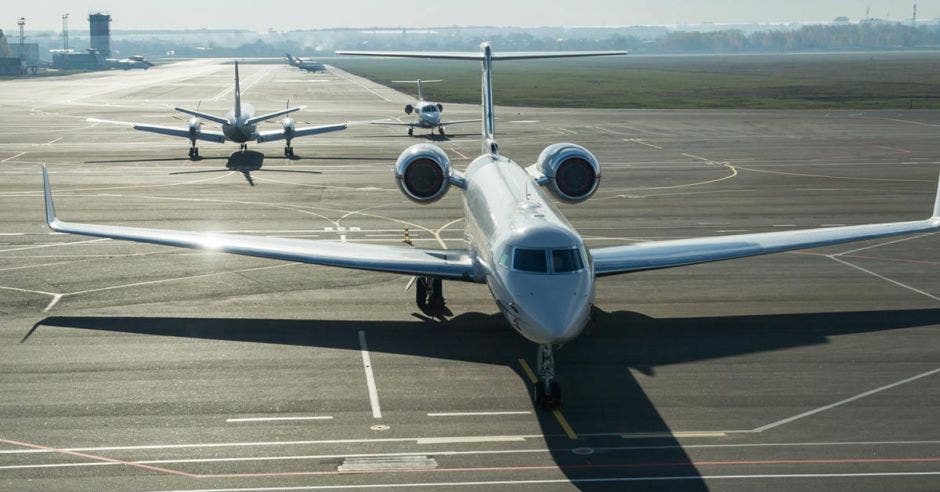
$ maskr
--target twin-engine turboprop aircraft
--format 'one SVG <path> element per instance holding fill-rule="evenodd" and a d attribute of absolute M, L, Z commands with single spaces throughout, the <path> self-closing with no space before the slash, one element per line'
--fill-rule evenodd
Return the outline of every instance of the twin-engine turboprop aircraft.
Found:
<path fill-rule="evenodd" d="M 87 118 L 88 122 L 99 122 L 129 126 L 137 130 L 190 139 L 189 158 L 194 159 L 200 155 L 196 142 L 200 140 L 221 143 L 227 140 L 239 143 L 242 150 L 247 149 L 247 143 L 254 140 L 259 143 L 278 140 L 286 140 L 284 155 L 291 158 L 295 155 L 291 143 L 294 138 L 344 130 L 348 127 L 349 123 L 336 124 L 296 128 L 294 119 L 286 117 L 280 121 L 281 129 L 266 131 L 258 131 L 258 123 L 301 110 L 304 107 L 288 107 L 283 110 L 256 116 L 254 106 L 241 101 L 238 61 L 235 61 L 234 107 L 225 118 L 196 110 L 176 107 L 175 110 L 193 116 L 188 122 L 188 128 L 178 128 L 137 123 Z M 200 118 L 220 124 L 222 128 L 221 132 L 202 129 L 203 123 Z"/>
<path fill-rule="evenodd" d="M 442 279 L 486 283 L 499 309 L 515 330 L 538 345 L 536 402 L 545 409 L 560 405 L 561 391 L 555 379 L 553 348 L 578 336 L 589 321 L 597 277 L 632 272 L 673 267 L 872 239 L 940 230 L 940 191 L 931 217 L 925 220 L 647 242 L 622 246 L 587 248 L 579 234 L 553 205 L 550 197 L 573 204 L 589 199 L 598 188 L 602 168 L 593 154 L 579 145 L 558 142 L 544 149 L 534 165 L 524 168 L 502 154 L 496 141 L 491 73 L 493 61 L 622 54 L 611 52 L 493 54 L 489 44 L 483 44 L 479 53 L 346 52 L 341 54 L 355 55 L 472 60 L 482 63 L 482 152 L 463 173 L 454 169 L 444 149 L 426 142 L 405 149 L 396 162 L 394 179 L 407 198 L 420 203 L 431 203 L 443 197 L 452 186 L 463 190 L 467 243 L 464 249 L 427 249 L 393 246 L 222 234 L 63 222 L 56 217 L 47 171 L 43 172 L 47 224 L 52 230 L 81 235 L 222 252 L 337 267 L 388 272 L 417 276 L 417 302 L 420 307 L 443 306 Z"/>
<path fill-rule="evenodd" d="M 292 56 L 290 53 L 284 53 L 287 60 L 290 65 L 302 70 L 309 72 L 318 72 L 326 70 L 325 66 L 319 62 L 308 60 L 304 60 L 301 58 Z"/>
<path fill-rule="evenodd" d="M 405 123 L 401 122 L 379 121 L 372 122 L 372 124 L 380 125 L 403 126 L 408 126 L 408 135 L 412 137 L 415 127 L 426 129 L 430 129 L 433 135 L 434 129 L 438 129 L 441 136 L 445 136 L 445 126 L 450 125 L 476 122 L 480 119 L 449 121 L 451 122 L 445 122 L 441 120 L 444 107 L 441 103 L 428 102 L 424 98 L 422 84 L 430 83 L 443 82 L 440 80 L 424 80 L 419 79 L 412 81 L 391 81 L 395 83 L 417 84 L 418 100 L 413 104 L 409 103 L 404 108 L 405 113 L 409 115 L 414 114 L 417 116 L 417 120 L 413 122 L 409 122 Z"/>

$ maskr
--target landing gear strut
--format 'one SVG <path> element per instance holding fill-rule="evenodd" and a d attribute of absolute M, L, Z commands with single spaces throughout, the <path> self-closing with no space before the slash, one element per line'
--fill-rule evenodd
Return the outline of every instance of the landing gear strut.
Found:
<path fill-rule="evenodd" d="M 409 127 L 408 131 L 408 135 L 411 136 L 413 136 L 414 129 L 411 127 Z"/>
<path fill-rule="evenodd" d="M 535 386 L 535 399 L 536 405 L 546 410 L 553 410 L 559 408 L 562 402 L 560 385 L 555 381 L 554 358 L 552 345 L 548 344 L 543 344 L 538 347 L 537 362 L 538 381 Z"/>
<path fill-rule="evenodd" d="M 441 127 L 439 127 L 439 132 L 440 136 L 445 136 L 445 130 L 443 126 Z"/>
<path fill-rule="evenodd" d="M 443 283 L 441 279 L 428 277 L 419 277 L 416 281 L 416 303 L 418 308 L 423 312 L 436 315 L 443 314 L 445 307 L 445 300 L 443 294 Z"/>
<path fill-rule="evenodd" d="M 248 147 L 248 145 L 247 143 L 244 143 L 240 144 L 240 150 L 242 151 L 246 151 Z"/>

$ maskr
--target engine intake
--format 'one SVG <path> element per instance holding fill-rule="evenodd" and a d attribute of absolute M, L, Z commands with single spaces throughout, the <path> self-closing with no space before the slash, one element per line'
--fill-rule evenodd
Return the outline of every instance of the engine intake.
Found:
<path fill-rule="evenodd" d="M 537 167 L 545 178 L 547 187 L 558 199 L 570 203 L 579 203 L 591 197 L 597 189 L 601 178 L 601 171 L 600 164 L 592 153 L 583 147 L 575 144 L 567 143 L 552 144 L 543 150 L 538 158 Z"/>
<path fill-rule="evenodd" d="M 404 151 L 397 160 L 395 168 L 396 181 L 403 194 L 413 201 L 420 203 L 432 203 L 443 197 L 449 189 L 453 172 L 449 158 L 444 150 L 432 144 L 423 143 L 414 145 Z"/>

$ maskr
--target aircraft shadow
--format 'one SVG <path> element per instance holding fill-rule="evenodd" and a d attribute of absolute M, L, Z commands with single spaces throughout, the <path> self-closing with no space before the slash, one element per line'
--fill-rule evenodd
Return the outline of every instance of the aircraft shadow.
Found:
<path fill-rule="evenodd" d="M 194 159 L 189 157 L 169 158 L 134 159 L 101 160 L 89 161 L 84 161 L 85 164 L 121 163 L 148 162 L 171 162 L 184 161 L 189 162 L 207 160 L 226 160 L 230 158 L 220 156 L 218 157 L 199 157 Z"/>
<path fill-rule="evenodd" d="M 564 413 L 575 431 L 665 434 L 643 443 L 658 446 L 655 450 L 599 450 L 587 456 L 572 451 L 586 444 L 568 438 L 551 412 L 535 410 L 554 461 L 580 490 L 622 490 L 627 483 L 595 481 L 607 477 L 688 476 L 683 482 L 657 481 L 630 482 L 629 488 L 647 490 L 708 490 L 699 473 L 643 389 L 631 372 L 631 368 L 653 376 L 657 366 L 828 343 L 831 336 L 899 329 L 940 324 L 940 309 L 914 309 L 909 310 L 681 318 L 652 318 L 633 311 L 596 312 L 594 326 L 556 353 L 556 365 L 564 396 Z M 37 329 L 65 328 L 226 341 L 359 350 L 358 330 L 368 331 L 370 351 L 509 366 L 528 384 L 528 379 L 517 360 L 521 355 L 534 367 L 535 346 L 513 332 L 500 314 L 465 313 L 444 322 L 416 321 L 281 320 L 277 319 L 59 316 L 40 320 L 23 338 L 24 343 Z M 626 446 L 618 436 L 591 440 L 593 446 L 609 447 Z"/>

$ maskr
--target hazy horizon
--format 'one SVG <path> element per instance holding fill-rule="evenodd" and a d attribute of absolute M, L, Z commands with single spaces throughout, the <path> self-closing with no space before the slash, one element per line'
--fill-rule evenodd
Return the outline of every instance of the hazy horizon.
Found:
<path fill-rule="evenodd" d="M 703 2 L 691 0 L 663 0 L 656 2 L 637 0 L 591 0 L 551 5 L 533 0 L 519 0 L 511 3 L 488 0 L 461 2 L 446 0 L 435 2 L 390 2 L 378 0 L 347 0 L 341 8 L 332 3 L 324 10 L 316 1 L 284 0 L 276 4 L 278 8 L 257 8 L 257 3 L 249 0 L 203 0 L 197 3 L 169 0 L 158 2 L 131 2 L 112 0 L 98 0 L 92 3 L 63 0 L 50 0 L 36 3 L 18 2 L 5 9 L 9 16 L 3 19 L 0 25 L 6 32 L 15 31 L 18 17 L 27 17 L 26 30 L 61 30 L 61 14 L 70 13 L 70 31 L 87 29 L 86 16 L 91 11 L 107 11 L 113 16 L 112 29 L 246 29 L 258 31 L 353 27 L 431 27 L 455 25 L 466 26 L 480 25 L 533 27 L 542 26 L 607 26 L 746 23 L 807 22 L 830 21 L 841 15 L 856 20 L 864 18 L 869 4 L 871 18 L 911 19 L 913 2 L 902 0 L 867 1 L 799 0 L 778 4 L 750 0 L 740 1 Z M 940 18 L 940 2 L 921 2 L 918 6 L 918 20 Z"/>

